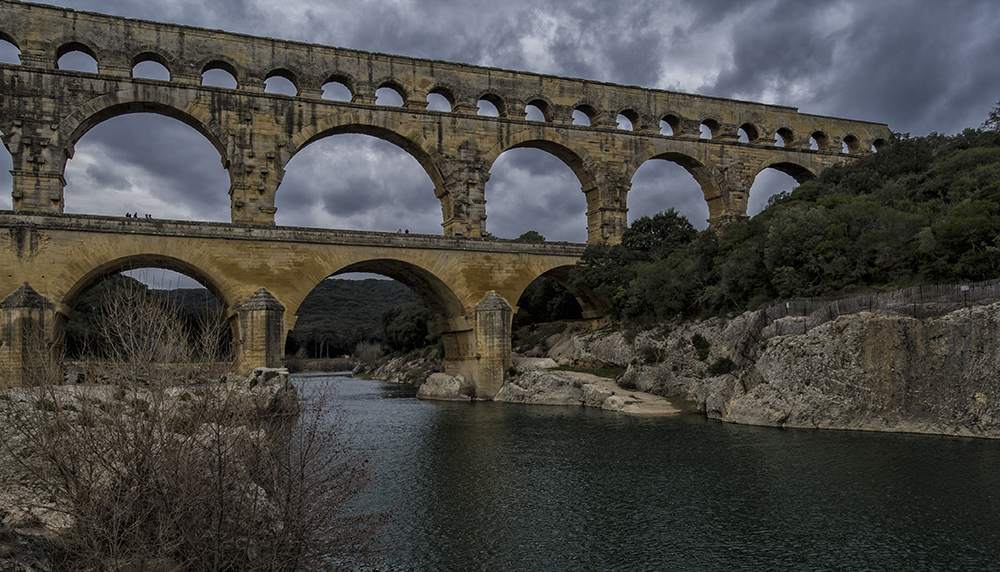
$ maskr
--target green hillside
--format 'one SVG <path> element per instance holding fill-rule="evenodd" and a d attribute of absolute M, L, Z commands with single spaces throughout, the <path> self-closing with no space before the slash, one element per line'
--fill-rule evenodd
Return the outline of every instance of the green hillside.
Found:
<path fill-rule="evenodd" d="M 825 170 L 819 178 L 771 198 L 768 207 L 754 218 L 728 225 L 722 232 L 695 230 L 687 220 L 670 211 L 635 221 L 618 246 L 596 245 L 589 247 L 571 280 L 595 286 L 615 302 L 613 312 L 628 323 L 647 324 L 679 316 L 715 315 L 754 308 L 772 299 L 837 295 L 894 289 L 919 284 L 975 281 L 1000 277 L 1000 132 L 970 129 L 953 136 L 933 134 L 923 137 L 898 136 L 880 151 L 849 165 Z"/>

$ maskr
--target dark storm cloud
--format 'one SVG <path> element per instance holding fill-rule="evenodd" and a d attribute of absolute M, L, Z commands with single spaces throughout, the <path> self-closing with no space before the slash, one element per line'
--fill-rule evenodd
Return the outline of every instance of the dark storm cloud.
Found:
<path fill-rule="evenodd" d="M 132 0 L 64 0 L 60 3 L 74 8 L 301 41 L 791 105 L 805 112 L 887 122 L 893 130 L 921 135 L 933 131 L 951 133 L 980 124 L 1000 96 L 1000 79 L 995 62 L 1000 49 L 1000 2 L 913 0 L 803 2 L 799 0 L 640 0 L 624 3 L 595 0 L 534 1 L 522 0 L 398 0 L 345 3 L 322 0 L 174 0 L 170 2 L 136 2 Z M 179 218 L 228 220 L 228 177 L 214 148 L 195 131 L 172 119 L 130 124 L 132 115 L 101 124 L 81 140 L 67 170 L 67 210 L 117 215 L 125 204 Z M 278 224 L 441 233 L 441 208 L 427 175 L 412 157 L 395 147 L 371 138 L 343 139 L 338 136 L 313 144 L 290 161 L 276 200 Z M 586 208 L 577 178 L 563 163 L 539 150 L 500 156 L 487 187 L 488 231 L 499 236 L 512 237 L 534 229 L 554 240 L 585 240 Z M 701 228 L 708 213 L 699 187 L 682 168 L 660 161 L 636 175 L 629 197 L 629 219 L 674 207 Z M 764 173 L 750 194 L 756 209 L 773 190 L 786 190 L 787 180 Z M 0 208 L 10 208 L 9 194 L 0 200 Z"/>

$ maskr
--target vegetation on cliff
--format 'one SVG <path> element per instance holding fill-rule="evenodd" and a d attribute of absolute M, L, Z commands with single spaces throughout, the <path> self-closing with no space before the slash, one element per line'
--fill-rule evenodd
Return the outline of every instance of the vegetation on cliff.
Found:
<path fill-rule="evenodd" d="M 575 283 L 592 285 L 613 301 L 612 314 L 631 324 L 646 325 L 677 317 L 716 315 L 754 308 L 772 299 L 844 295 L 864 291 L 880 291 L 921 284 L 985 280 L 999 275 L 1000 263 L 1000 132 L 990 129 L 968 130 L 953 136 L 934 134 L 923 137 L 896 136 L 884 149 L 854 163 L 825 170 L 819 178 L 771 198 L 767 208 L 753 218 L 728 225 L 720 234 L 710 230 L 698 232 L 673 210 L 636 220 L 619 245 L 591 245 L 570 277 Z"/>

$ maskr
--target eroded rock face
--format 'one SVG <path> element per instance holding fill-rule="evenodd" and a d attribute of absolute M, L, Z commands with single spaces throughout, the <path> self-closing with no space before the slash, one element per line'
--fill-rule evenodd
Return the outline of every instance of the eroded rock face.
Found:
<path fill-rule="evenodd" d="M 628 339 L 621 332 L 567 332 L 548 341 L 549 355 L 559 363 L 581 365 L 596 362 L 628 368 L 617 382 L 625 388 L 695 401 L 708 417 L 736 423 L 781 427 L 851 429 L 1000 438 L 1000 303 L 959 310 L 936 318 L 915 319 L 902 316 L 864 312 L 844 315 L 796 335 L 776 335 L 778 331 L 794 330 L 769 325 L 756 333 L 750 332 L 754 314 L 749 312 L 733 318 L 668 324 Z M 713 366 L 725 358 L 737 362 L 750 355 L 747 367 L 718 375 Z M 699 335 L 710 344 L 699 353 L 692 340 Z M 804 318 L 786 317 L 778 321 L 793 322 Z"/>
<path fill-rule="evenodd" d="M 916 432 L 991 437 L 1000 436 L 1000 303 L 956 311 L 941 317 L 923 320 L 866 313 L 839 317 L 804 334 L 770 338 L 755 364 L 760 378 L 742 387 L 753 375 L 729 380 L 730 398 L 724 398 L 722 384 L 715 384 L 719 396 L 705 395 L 717 404 L 707 412 L 727 421 L 765 425 Z"/>

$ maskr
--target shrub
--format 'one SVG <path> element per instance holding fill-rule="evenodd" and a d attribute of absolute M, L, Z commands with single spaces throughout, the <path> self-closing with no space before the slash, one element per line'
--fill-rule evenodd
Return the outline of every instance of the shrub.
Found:
<path fill-rule="evenodd" d="M 691 342 L 695 349 L 699 360 L 704 362 L 709 356 L 711 343 L 698 332 L 691 337 Z"/>

